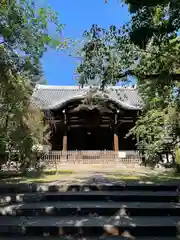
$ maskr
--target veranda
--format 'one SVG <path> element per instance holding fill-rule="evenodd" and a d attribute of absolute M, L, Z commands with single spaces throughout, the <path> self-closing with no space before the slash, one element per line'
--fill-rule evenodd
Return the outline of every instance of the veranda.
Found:
<path fill-rule="evenodd" d="M 138 152 L 132 151 L 126 151 L 128 152 L 120 151 L 117 152 L 113 151 L 48 151 L 50 152 L 44 154 L 42 158 L 42 161 L 46 169 L 60 169 L 64 166 L 66 165 L 70 165 L 74 164 L 79 165 L 85 164 L 90 165 L 102 165 L 100 166 L 107 165 L 117 167 L 118 167 L 123 164 L 127 165 L 131 164 L 132 165 L 139 165 L 141 161 L 140 154 L 139 156 Z"/>

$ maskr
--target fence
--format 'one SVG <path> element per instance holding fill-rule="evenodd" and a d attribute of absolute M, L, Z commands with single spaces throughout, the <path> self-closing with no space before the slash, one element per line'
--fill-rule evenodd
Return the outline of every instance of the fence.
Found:
<path fill-rule="evenodd" d="M 140 160 L 140 157 L 138 153 L 134 151 L 121 151 L 117 152 L 113 151 L 49 151 L 44 155 L 42 160 L 45 165 L 49 168 L 58 168 L 58 165 L 65 164 L 116 164 L 121 163 L 125 164 L 136 163 L 138 164 Z"/>

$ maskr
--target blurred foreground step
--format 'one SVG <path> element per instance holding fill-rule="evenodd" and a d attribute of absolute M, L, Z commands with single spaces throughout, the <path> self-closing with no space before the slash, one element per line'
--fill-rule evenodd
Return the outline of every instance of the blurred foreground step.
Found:
<path fill-rule="evenodd" d="M 179 183 L 178 181 L 174 181 L 166 183 L 147 183 L 141 182 L 143 183 L 133 182 L 129 182 L 125 183 L 124 181 L 121 182 L 116 184 L 108 183 L 100 184 L 96 183 L 88 184 L 72 184 L 65 186 L 60 184 L 56 185 L 38 184 L 32 183 L 34 184 L 27 184 L 23 183 L 17 184 L 0 184 L 0 193 L 23 193 L 44 192 L 57 192 L 62 190 L 62 188 L 66 191 L 72 190 L 81 191 L 86 191 L 87 188 L 91 191 L 120 191 L 125 190 L 132 191 L 130 190 L 137 191 L 141 191 L 139 190 L 148 191 L 174 191 L 179 187 Z"/>
<path fill-rule="evenodd" d="M 132 238 L 119 236 L 105 236 L 101 237 L 79 237 L 78 240 L 133 240 Z M 46 236 L 44 237 L 33 237 L 33 240 L 75 240 L 75 238 L 71 237 L 72 236 L 64 237 L 61 236 L 57 237 L 50 237 Z M 138 237 L 134 239 L 136 240 L 177 240 L 180 238 L 176 237 L 148 237 L 144 236 L 146 237 Z M 0 237 L 0 240 L 32 240 L 32 238 L 31 237 L 27 237 L 23 236 L 21 237 Z"/>
<path fill-rule="evenodd" d="M 34 203 L 16 204 L 3 207 L 0 208 L 0 216 L 6 216 L 4 215 L 11 216 L 67 216 L 72 215 L 72 216 L 76 215 L 83 216 L 91 214 L 94 214 L 106 216 L 122 215 L 126 214 L 130 216 L 180 216 L 180 203 L 166 202 L 111 202 L 113 201 L 107 202 L 80 202 L 82 201 L 74 202 L 65 201 L 63 202 L 44 202 Z"/>
<path fill-rule="evenodd" d="M 84 236 L 101 236 L 106 233 L 113 229 L 121 233 L 127 231 L 133 236 L 162 236 L 160 237 L 176 236 L 177 230 L 177 225 L 179 225 L 180 217 L 131 217 L 133 218 L 115 216 L 111 217 L 100 216 L 94 217 L 90 216 L 80 217 L 75 216 L 65 217 L 19 217 L 21 218 L 6 216 L 2 216 L 4 217 L 0 217 L 0 236 L 18 236 L 22 235 L 29 236 L 44 236 L 44 234 L 48 234 L 53 236 L 77 234 L 81 234 Z"/>
<path fill-rule="evenodd" d="M 128 183 L 123 183 L 122 181 L 122 184 L 96 184 L 89 185 L 85 184 L 77 184 L 69 185 L 67 189 L 73 191 L 86 191 L 87 189 L 91 191 L 133 191 L 175 191 L 177 190 L 179 186 L 179 182 L 163 183 L 132 183 L 134 182 Z"/>
<path fill-rule="evenodd" d="M 131 202 L 143 202 L 141 201 L 148 202 L 175 202 L 179 201 L 178 193 L 174 191 L 162 191 L 158 192 L 148 191 L 124 191 L 120 192 L 116 191 L 103 191 L 73 192 L 69 191 L 67 192 L 59 192 L 53 193 L 49 192 L 41 193 L 35 193 L 15 194 L 0 195 L 0 204 L 1 206 L 12 203 L 32 202 L 45 201 L 100 201 L 115 201 L 120 202 L 124 201 Z"/>
<path fill-rule="evenodd" d="M 78 240 L 133 240 L 132 238 L 119 236 L 105 236 L 101 237 L 79 237 Z M 64 237 L 61 236 L 57 237 L 50 237 L 46 236 L 44 237 L 33 237 L 33 240 L 75 240 L 75 238 L 71 237 L 72 236 Z M 180 238 L 176 237 L 148 237 L 144 236 L 146 237 L 138 237 L 134 239 L 136 240 L 177 240 Z M 21 237 L 0 237 L 0 240 L 32 240 L 32 238 L 31 237 L 27 237 L 23 236 Z"/>

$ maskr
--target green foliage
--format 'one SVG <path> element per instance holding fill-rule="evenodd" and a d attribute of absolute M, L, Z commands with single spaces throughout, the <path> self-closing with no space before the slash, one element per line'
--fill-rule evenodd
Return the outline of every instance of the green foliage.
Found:
<path fill-rule="evenodd" d="M 129 34 L 131 38 L 132 41 L 137 45 L 144 49 L 148 43 L 151 38 L 154 37 L 161 38 L 165 36 L 174 35 L 179 30 L 180 26 L 180 16 L 179 14 L 180 2 L 177 0 L 170 1 L 172 0 L 169 1 L 161 1 L 161 4 L 152 1 L 152 6 L 145 5 L 143 4 L 139 6 L 135 5 L 135 9 L 137 10 L 132 11 L 136 13 L 133 16 L 131 21 Z"/>
<path fill-rule="evenodd" d="M 80 84 L 88 83 L 88 79 L 98 79 L 100 87 L 104 90 L 105 86 L 109 84 L 115 84 L 123 78 L 124 83 L 127 83 L 127 76 L 130 75 L 137 79 L 137 83 L 138 91 L 143 103 L 143 109 L 135 126 L 128 135 L 133 134 L 138 140 L 137 147 L 145 155 L 146 163 L 155 164 L 161 160 L 160 155 L 165 151 L 171 151 L 175 153 L 175 147 L 178 141 L 180 134 L 180 97 L 180 87 L 179 83 L 180 75 L 180 64 L 179 60 L 180 52 L 180 40 L 177 36 L 178 22 L 177 16 L 174 15 L 177 9 L 177 5 L 172 5 L 167 9 L 167 5 L 149 6 L 139 8 L 133 17 L 131 23 L 126 25 L 117 30 L 113 25 L 109 30 L 102 29 L 97 26 L 93 26 L 85 35 L 89 37 L 81 51 L 82 62 L 78 69 Z M 172 4 L 178 3 L 175 0 Z"/>
<path fill-rule="evenodd" d="M 165 5 L 169 3 L 171 1 L 169 0 L 121 0 L 123 1 L 127 4 L 129 5 L 129 11 L 132 13 L 136 12 L 139 9 L 145 6 L 148 7 L 154 7 L 158 5 L 164 6 Z"/>
<path fill-rule="evenodd" d="M 152 159 L 157 159 L 162 152 L 169 149 L 174 150 L 180 135 L 180 127 L 179 122 L 180 118 L 179 111 L 179 76 L 178 74 L 180 69 L 179 60 L 179 38 L 164 38 L 158 40 L 151 37 L 151 41 L 146 47 L 145 51 L 141 51 L 140 59 L 134 70 L 137 79 L 138 90 L 144 105 L 142 113 L 134 128 L 130 132 L 139 137 L 138 147 L 141 149 L 145 149 L 147 159 L 152 163 Z"/>
<path fill-rule="evenodd" d="M 39 64 L 39 69 L 38 67 L 37 75 L 32 76 L 29 82 L 30 82 L 31 86 L 34 87 L 37 85 L 35 84 L 42 84 L 47 85 L 47 81 L 44 76 L 44 72 L 41 64 Z"/>
<path fill-rule="evenodd" d="M 5 154 L 7 150 L 9 153 L 9 160 L 12 160 L 10 155 L 14 151 L 18 152 L 19 160 L 20 165 L 26 167 L 34 160 L 32 150 L 32 146 L 35 144 L 41 144 L 45 141 L 44 137 L 44 133 L 47 127 L 44 125 L 43 118 L 43 114 L 34 106 L 30 103 L 31 90 L 30 86 L 27 80 L 19 74 L 15 75 L 10 69 L 6 68 L 0 72 L 0 76 L 1 80 L 0 85 L 0 124 L 1 154 Z M 7 53 L 4 51 L 4 55 Z"/>
<path fill-rule="evenodd" d="M 79 55 L 82 59 L 81 63 L 77 69 L 77 77 L 78 81 L 81 85 L 88 84 L 93 80 L 93 84 L 100 86 L 101 89 L 104 89 L 106 85 L 115 85 L 119 81 L 125 82 L 127 80 L 125 72 L 134 62 L 137 57 L 135 51 L 133 53 L 133 47 L 136 47 L 131 45 L 127 36 L 123 34 L 124 30 L 117 30 L 115 26 L 111 26 L 109 30 L 107 30 L 100 28 L 96 25 L 93 25 L 90 30 L 85 32 L 84 35 L 85 40 L 82 48 L 79 53 Z M 130 46 L 132 47 L 130 50 Z"/>
<path fill-rule="evenodd" d="M 38 9 L 35 4 L 36 2 L 32 0 L 2 0 L 0 7 L 0 93 L 0 165 L 4 162 L 3 155 L 8 156 L 7 160 L 12 160 L 12 152 L 14 151 L 18 154 L 14 154 L 18 159 L 19 166 L 25 169 L 31 165 L 33 161 L 37 160 L 32 150 L 33 145 L 42 144 L 48 141 L 49 132 L 46 125 L 44 124 L 43 113 L 31 104 L 32 87 L 38 82 L 43 80 L 43 70 L 40 61 L 45 51 L 50 47 L 60 49 L 66 46 L 66 42 L 61 40 L 60 35 L 63 25 L 58 23 L 58 14 L 49 8 L 42 8 Z M 52 36 L 49 32 L 49 25 L 55 24 L 56 35 Z"/>
<path fill-rule="evenodd" d="M 58 15 L 56 12 L 52 11 L 50 7 L 37 9 L 35 1 L 22 0 L 18 1 L 14 0 L 3 0 L 0 6 L 0 45 L 4 47 L 7 51 L 8 55 L 7 59 L 1 59 L 2 62 L 6 61 L 7 65 L 10 64 L 12 70 L 26 76 L 30 80 L 35 76 L 41 75 L 40 60 L 41 58 L 48 47 L 51 47 L 59 49 L 66 45 L 65 41 L 62 43 L 60 35 L 63 25 L 58 23 Z M 49 24 L 54 24 L 56 29 L 56 36 L 51 36 L 49 33 Z"/>
<path fill-rule="evenodd" d="M 158 37 L 168 36 L 172 34 L 174 38 L 174 33 L 178 32 L 180 28 L 180 16 L 179 12 L 180 6 L 180 0 L 121 0 L 122 3 L 128 4 L 129 8 L 129 13 L 130 11 L 132 17 L 128 27 L 128 33 L 132 42 L 136 45 L 143 49 L 146 49 L 146 44 L 150 41 L 152 37 Z M 108 3 L 108 1 L 105 2 Z"/>

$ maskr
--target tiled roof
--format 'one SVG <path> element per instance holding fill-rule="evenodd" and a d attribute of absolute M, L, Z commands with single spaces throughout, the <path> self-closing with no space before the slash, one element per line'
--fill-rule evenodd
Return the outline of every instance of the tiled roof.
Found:
<path fill-rule="evenodd" d="M 85 95 L 86 95 L 89 89 L 89 87 L 81 88 L 78 86 L 59 86 L 41 85 L 37 85 L 34 90 L 32 97 L 32 101 L 39 107 L 44 110 L 48 109 L 52 109 L 60 107 L 68 101 L 74 99 L 81 98 Z M 110 86 L 108 89 L 108 95 L 110 99 L 114 101 L 118 104 L 125 108 L 130 109 L 139 109 L 140 107 L 140 99 L 138 95 L 137 90 L 134 88 L 124 88 L 119 86 L 113 87 Z"/>

